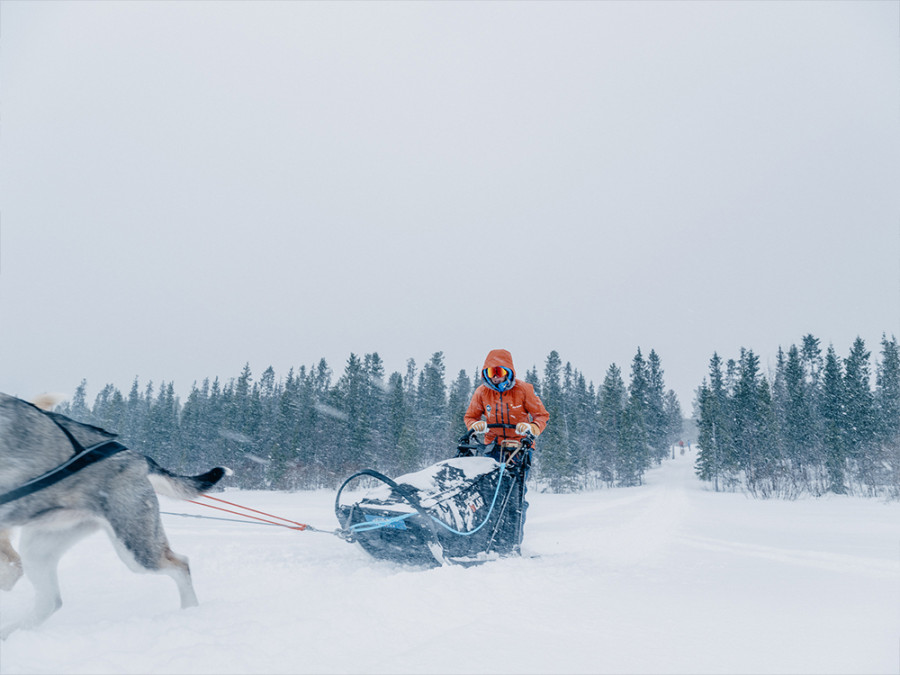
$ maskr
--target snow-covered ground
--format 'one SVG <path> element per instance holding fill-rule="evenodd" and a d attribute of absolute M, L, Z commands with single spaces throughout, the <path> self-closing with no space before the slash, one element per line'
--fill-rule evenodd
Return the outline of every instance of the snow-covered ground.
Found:
<path fill-rule="evenodd" d="M 694 479 L 690 452 L 648 473 L 646 486 L 570 495 L 539 494 L 532 488 L 525 546 L 527 557 L 497 561 L 470 568 L 412 569 L 374 560 L 357 547 L 327 534 L 164 515 L 173 549 L 190 557 L 200 607 L 180 611 L 174 583 L 166 577 L 133 574 L 120 562 L 103 534 L 86 539 L 64 557 L 59 570 L 65 606 L 38 629 L 17 632 L 0 645 L 0 673 L 239 673 L 897 673 L 900 669 L 900 504 L 851 497 L 759 502 L 739 494 L 716 494 Z M 228 490 L 226 499 L 330 530 L 336 526 L 332 492 L 277 493 Z M 32 587 L 25 581 L 0 597 L 0 624 L 23 614 L 31 601 Z M 189 504 L 163 499 L 162 510 L 219 515 Z"/>

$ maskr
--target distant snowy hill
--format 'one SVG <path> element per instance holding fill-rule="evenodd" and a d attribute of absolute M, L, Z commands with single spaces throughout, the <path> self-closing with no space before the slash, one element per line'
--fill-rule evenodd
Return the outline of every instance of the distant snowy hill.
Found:
<path fill-rule="evenodd" d="M 374 560 L 360 549 L 331 535 L 220 521 L 163 516 L 174 549 L 190 557 L 200 607 L 179 611 L 176 589 L 169 578 L 133 575 L 118 559 L 102 534 L 78 544 L 60 563 L 64 607 L 37 630 L 17 632 L 0 645 L 0 673 L 181 673 L 898 673 L 900 627 L 900 503 L 839 497 L 793 501 L 757 501 L 740 494 L 715 494 L 693 476 L 691 452 L 650 471 L 643 487 L 564 495 L 539 494 L 532 488 L 524 546 L 529 557 L 502 560 L 471 568 L 412 569 Z M 331 491 L 295 493 L 228 491 L 227 499 L 326 529 L 336 528 Z M 10 593 L 0 594 L 0 623 L 8 623 L 26 610 L 33 593 L 23 581 Z M 164 511 L 214 516 L 216 512 L 165 499 Z"/>

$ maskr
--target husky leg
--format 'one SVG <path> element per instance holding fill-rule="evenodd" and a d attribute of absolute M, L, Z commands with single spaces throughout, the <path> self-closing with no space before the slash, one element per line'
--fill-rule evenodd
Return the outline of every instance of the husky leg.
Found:
<path fill-rule="evenodd" d="M 23 574 L 22 562 L 20 557 L 11 544 L 8 530 L 0 530 L 0 590 L 8 591 L 12 589 L 16 583 Z"/>
<path fill-rule="evenodd" d="M 121 559 L 134 571 L 162 573 L 172 577 L 176 584 L 179 593 L 181 607 L 186 608 L 199 605 L 193 587 L 187 558 L 177 554 L 170 548 L 164 532 L 156 504 L 155 495 L 151 495 L 153 500 L 135 500 L 132 504 L 132 508 L 117 510 L 109 520 L 110 528 L 110 536 Z"/>
<path fill-rule="evenodd" d="M 192 583 L 188 561 L 186 557 L 177 554 L 173 551 L 167 545 L 165 554 L 166 565 L 162 571 L 172 577 L 176 583 L 179 592 L 181 605 L 182 609 L 199 605 Z"/>
<path fill-rule="evenodd" d="M 55 524 L 49 527 L 41 524 L 23 527 L 20 545 L 25 574 L 35 589 L 35 602 L 31 614 L 23 619 L 4 628 L 0 633 L 0 638 L 5 638 L 13 631 L 22 628 L 32 628 L 41 624 L 61 607 L 62 603 L 58 580 L 57 566 L 61 556 L 75 543 L 97 529 L 97 522 L 82 520 L 66 526 Z"/>
<path fill-rule="evenodd" d="M 135 571 L 161 573 L 169 576 L 175 581 L 180 599 L 180 605 L 182 609 L 197 606 L 199 603 L 193 588 L 188 559 L 174 552 L 165 540 L 158 545 L 145 539 L 122 541 L 118 535 L 113 535 L 113 539 L 121 559 Z"/>

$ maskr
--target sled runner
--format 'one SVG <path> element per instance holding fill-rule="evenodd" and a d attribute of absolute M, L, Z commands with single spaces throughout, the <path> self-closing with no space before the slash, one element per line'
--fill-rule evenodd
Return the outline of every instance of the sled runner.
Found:
<path fill-rule="evenodd" d="M 507 440 L 486 445 L 474 441 L 471 430 L 459 439 L 457 456 L 437 463 L 423 470 L 392 479 L 374 470 L 364 470 L 350 476 L 339 488 L 335 502 L 335 512 L 347 539 L 355 542 L 376 558 L 417 565 L 473 564 L 500 556 L 518 553 L 522 538 L 524 489 L 534 437 L 528 433 L 521 442 Z M 341 504 L 341 494 L 350 482 L 367 476 L 380 482 L 355 503 Z M 508 424 L 489 424 L 488 428 L 516 428 Z"/>

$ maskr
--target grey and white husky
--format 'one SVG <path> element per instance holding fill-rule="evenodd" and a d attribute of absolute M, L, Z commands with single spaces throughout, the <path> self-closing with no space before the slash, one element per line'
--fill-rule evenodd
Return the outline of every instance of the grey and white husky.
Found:
<path fill-rule="evenodd" d="M 220 467 L 194 477 L 176 475 L 164 469 L 147 457 L 110 440 L 116 435 L 40 408 L 34 404 L 0 393 L 0 589 L 10 590 L 25 571 L 36 592 L 33 610 L 24 619 L 0 629 L 0 639 L 19 628 L 38 626 L 62 605 L 56 569 L 62 554 L 76 542 L 101 527 L 108 533 L 120 558 L 133 570 L 169 574 L 176 581 L 182 608 L 197 605 L 187 559 L 172 552 L 163 530 L 156 493 L 188 500 L 208 490 L 230 471 Z M 93 448 L 100 448 L 103 457 L 72 472 L 73 458 Z M 9 529 L 22 527 L 19 541 L 20 555 L 10 546 Z M 70 469 L 62 474 L 55 470 L 68 464 Z"/>

